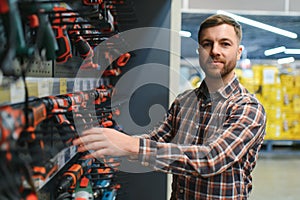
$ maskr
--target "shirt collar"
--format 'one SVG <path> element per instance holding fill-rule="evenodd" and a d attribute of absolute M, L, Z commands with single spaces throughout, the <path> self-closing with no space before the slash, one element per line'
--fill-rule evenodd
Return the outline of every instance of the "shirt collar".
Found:
<path fill-rule="evenodd" d="M 214 96 L 217 97 L 215 98 L 221 97 L 225 99 L 229 98 L 234 92 L 238 86 L 239 84 L 239 82 L 236 76 L 229 82 L 229 83 L 218 90 Z M 195 92 L 196 92 L 199 101 L 200 97 L 201 98 L 207 101 L 209 101 L 211 100 L 211 96 L 209 92 L 208 88 L 205 81 L 202 81 L 201 85 L 197 88 Z"/>

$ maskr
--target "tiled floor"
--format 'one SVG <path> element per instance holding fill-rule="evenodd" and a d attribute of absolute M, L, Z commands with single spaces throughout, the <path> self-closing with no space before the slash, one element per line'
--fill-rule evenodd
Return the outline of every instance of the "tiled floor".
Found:
<path fill-rule="evenodd" d="M 283 154 L 279 156 L 277 154 L 276 156 L 272 155 L 262 156 L 259 159 L 256 167 L 253 174 L 253 190 L 249 200 L 300 200 L 300 154 L 293 155 Z"/>

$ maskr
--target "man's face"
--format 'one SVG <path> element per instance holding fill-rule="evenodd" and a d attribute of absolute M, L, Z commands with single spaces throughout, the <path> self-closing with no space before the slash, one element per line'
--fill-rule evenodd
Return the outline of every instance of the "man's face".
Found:
<path fill-rule="evenodd" d="M 239 45 L 237 36 L 234 30 L 233 26 L 226 24 L 211 27 L 203 30 L 200 36 L 199 41 L 199 58 L 201 67 L 205 73 L 207 78 L 218 78 L 222 77 L 224 81 L 228 78 L 231 78 L 234 73 L 233 70 L 235 68 L 237 60 L 239 60 L 241 55 L 242 49 Z"/>

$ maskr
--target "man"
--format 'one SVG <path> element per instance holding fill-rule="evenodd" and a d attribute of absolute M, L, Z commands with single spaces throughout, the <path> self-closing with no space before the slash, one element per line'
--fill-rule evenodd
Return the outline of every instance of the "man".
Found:
<path fill-rule="evenodd" d="M 241 26 L 233 19 L 224 15 L 213 15 L 205 20 L 200 27 L 198 35 L 200 64 L 206 76 L 199 88 L 187 91 L 177 96 L 167 113 L 165 120 L 159 127 L 149 134 L 137 137 L 129 136 L 112 129 L 100 128 L 95 128 L 85 131 L 80 138 L 74 141 L 74 145 L 78 145 L 78 151 L 94 150 L 89 156 L 100 157 L 104 155 L 134 157 L 144 165 L 153 167 L 155 170 L 173 174 L 172 192 L 171 199 L 223 199 L 232 199 L 236 200 L 247 199 L 252 189 L 252 180 L 251 173 L 255 165 L 265 132 L 266 119 L 264 109 L 257 99 L 246 90 L 239 82 L 234 73 L 234 69 L 241 55 L 242 50 L 240 43 L 242 36 Z"/>

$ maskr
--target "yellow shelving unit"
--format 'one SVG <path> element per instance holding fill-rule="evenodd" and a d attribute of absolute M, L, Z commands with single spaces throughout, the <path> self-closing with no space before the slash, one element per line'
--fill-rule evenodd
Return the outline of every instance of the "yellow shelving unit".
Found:
<path fill-rule="evenodd" d="M 265 142 L 271 146 L 273 141 L 274 143 L 283 142 L 288 142 L 289 144 L 300 140 L 300 75 L 295 72 L 291 69 L 285 69 L 284 71 L 274 65 L 257 64 L 248 69 L 252 72 L 244 72 L 240 68 L 238 73 L 241 83 L 245 85 L 253 94 L 255 94 L 264 106 L 267 116 L 267 122 Z M 271 150 L 271 147 L 267 148 Z"/>

